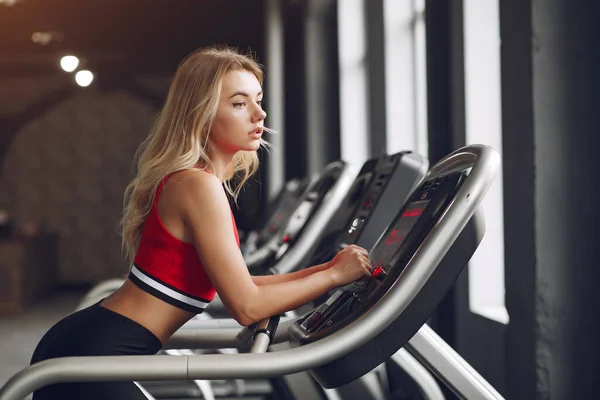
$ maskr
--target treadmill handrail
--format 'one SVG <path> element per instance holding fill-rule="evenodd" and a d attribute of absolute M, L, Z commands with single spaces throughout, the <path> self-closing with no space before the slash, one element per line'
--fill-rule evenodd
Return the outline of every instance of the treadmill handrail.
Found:
<path fill-rule="evenodd" d="M 418 386 L 424 399 L 425 400 L 445 400 L 445 397 L 440 387 L 435 379 L 428 369 L 424 367 L 422 363 L 404 348 L 400 348 L 389 360 L 395 363 L 404 370 L 406 374 L 412 378 Z"/>
<path fill-rule="evenodd" d="M 273 251 L 277 249 L 282 233 L 288 225 L 298 207 L 318 182 L 321 176 L 326 173 L 331 169 L 338 166 L 335 161 L 326 166 L 324 170 L 319 173 L 313 173 L 308 177 L 309 182 L 300 197 L 298 198 L 293 210 L 285 219 L 285 220 L 277 231 L 272 233 L 267 241 L 262 245 L 249 254 L 244 255 L 244 257 L 247 267 L 251 270 L 264 261 Z"/>
<path fill-rule="evenodd" d="M 206 329 L 201 328 L 193 329 L 180 329 L 165 343 L 162 349 L 199 349 L 248 348 L 251 342 L 243 339 L 244 335 L 241 333 L 247 329 L 241 326 L 235 327 L 228 327 L 222 328 L 208 325 Z M 289 338 L 289 327 L 301 317 L 285 317 L 283 322 L 281 322 L 272 340 L 272 344 L 277 344 L 286 342 Z M 206 320 L 201 322 L 210 322 L 210 320 Z M 202 325 L 198 324 L 199 328 Z"/>
<path fill-rule="evenodd" d="M 404 347 L 410 353 L 431 371 L 449 388 L 461 399 L 502 400 L 503 396 L 470 365 L 428 325 L 424 324 Z"/>
<path fill-rule="evenodd" d="M 320 340 L 294 348 L 269 353 L 229 354 L 214 354 L 176 357 L 164 356 L 128 356 L 70 357 L 43 361 L 26 368 L 10 379 L 0 390 L 0 400 L 19 400 L 42 386 L 61 382 L 80 381 L 118 381 L 220 379 L 238 378 L 245 379 L 266 378 L 310 370 L 344 356 L 375 337 L 400 315 L 418 293 L 474 213 L 493 181 L 499 168 L 500 160 L 498 153 L 489 146 L 481 145 L 472 145 L 457 150 L 440 161 L 434 170 L 442 174 L 458 168 L 472 169 L 446 211 L 411 259 L 403 273 L 403 279 L 394 283 L 387 294 L 366 313 L 342 329 Z"/>
<path fill-rule="evenodd" d="M 188 330 L 197 330 L 212 329 L 231 328 L 240 329 L 242 326 L 236 321 L 232 318 L 211 318 L 207 319 L 196 320 L 192 319 L 182 326 L 169 340 L 170 341 L 180 332 Z M 284 323 L 289 323 L 289 321 L 294 321 L 298 319 L 298 317 L 285 315 L 281 318 L 280 327 L 278 330 L 278 333 Z"/>
<path fill-rule="evenodd" d="M 297 268 L 302 260 L 308 252 L 314 251 L 319 242 L 319 238 L 335 213 L 340 207 L 356 178 L 358 171 L 353 165 L 346 165 L 336 183 L 328 192 L 323 199 L 319 208 L 313 217 L 309 220 L 292 248 L 288 250 L 278 262 L 270 268 L 278 273 L 276 274 L 282 274 L 291 272 Z"/>

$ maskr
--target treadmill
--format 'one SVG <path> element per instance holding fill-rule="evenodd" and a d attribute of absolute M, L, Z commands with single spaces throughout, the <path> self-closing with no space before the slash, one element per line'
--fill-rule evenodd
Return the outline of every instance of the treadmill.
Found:
<path fill-rule="evenodd" d="M 370 253 L 374 269 L 372 278 L 337 289 L 325 303 L 298 319 L 278 324 L 278 316 L 257 323 L 256 329 L 217 329 L 176 333 L 164 348 L 245 348 L 249 353 L 231 354 L 192 355 L 176 357 L 164 356 L 69 357 L 44 361 L 24 369 L 8 381 L 0 390 L 0 400 L 17 400 L 43 386 L 61 382 L 86 381 L 137 381 L 215 379 L 262 379 L 307 371 L 325 388 L 335 388 L 363 376 L 404 347 L 440 378 L 458 397 L 468 399 L 502 399 L 501 395 L 424 323 L 431 314 L 472 256 L 484 234 L 483 216 L 480 204 L 499 170 L 500 160 L 497 152 L 488 146 L 472 145 L 453 152 L 430 169 L 422 184 L 416 189 Z M 275 344 L 288 341 L 292 347 L 282 350 L 274 350 Z"/>
<path fill-rule="evenodd" d="M 242 254 L 246 257 L 253 253 L 270 240 L 272 236 L 277 234 L 289 219 L 296 208 L 300 200 L 316 176 L 310 176 L 301 180 L 293 179 L 285 183 L 285 184 L 275 200 L 268 208 L 267 213 L 269 216 L 266 224 L 259 229 L 251 231 L 246 234 L 241 246 Z"/>
<path fill-rule="evenodd" d="M 339 160 L 330 163 L 325 167 L 316 180 L 312 182 L 297 204 L 293 213 L 287 220 L 281 230 L 266 243 L 254 252 L 245 257 L 245 261 L 252 274 L 260 274 L 264 272 L 266 267 L 278 261 L 281 257 L 289 252 L 293 253 L 305 251 L 313 247 L 319 238 L 319 233 L 327 225 L 347 194 L 357 174 L 357 170 L 346 161 Z"/>

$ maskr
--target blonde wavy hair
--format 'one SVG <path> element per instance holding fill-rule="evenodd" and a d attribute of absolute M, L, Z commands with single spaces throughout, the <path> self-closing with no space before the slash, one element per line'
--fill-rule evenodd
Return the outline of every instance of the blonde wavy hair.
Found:
<path fill-rule="evenodd" d="M 222 82 L 226 73 L 233 70 L 247 70 L 254 74 L 262 86 L 263 80 L 262 69 L 252 56 L 240 54 L 236 49 L 224 46 L 201 49 L 190 54 L 180 63 L 172 81 L 165 103 L 160 111 L 149 135 L 136 152 L 136 175 L 126 188 L 124 198 L 124 208 L 121 223 L 123 249 L 127 258 L 132 262 L 139 244 L 143 223 L 151 208 L 159 184 L 170 173 L 196 167 L 214 169 L 210 156 L 209 138 L 220 100 Z M 235 156 L 226 174 L 224 185 L 227 192 L 236 200 L 243 185 L 257 170 L 259 161 L 257 151 L 240 151 Z M 266 147 L 268 143 L 261 138 L 261 147 Z"/>

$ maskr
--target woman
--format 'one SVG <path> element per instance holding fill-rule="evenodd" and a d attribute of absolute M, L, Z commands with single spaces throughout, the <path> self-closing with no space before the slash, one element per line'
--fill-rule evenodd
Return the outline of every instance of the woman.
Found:
<path fill-rule="evenodd" d="M 370 275 L 371 267 L 366 250 L 352 245 L 338 253 L 330 262 L 289 274 L 274 276 L 250 276 L 239 248 L 239 238 L 227 196 L 236 197 L 245 181 L 258 169 L 257 149 L 265 143 L 262 138 L 266 114 L 262 108 L 262 71 L 255 61 L 228 48 L 211 48 L 194 52 L 182 62 L 175 75 L 164 106 L 150 135 L 140 148 L 136 176 L 126 190 L 122 228 L 124 249 L 133 265 L 126 281 L 120 289 L 99 303 L 69 316 L 58 323 L 44 336 L 33 355 L 32 363 L 53 357 L 96 355 L 155 355 L 168 338 L 193 316 L 203 311 L 217 292 L 232 316 L 243 326 L 303 305 L 332 289 Z M 34 399 L 145 399 L 133 382 L 59 383 L 35 392 Z"/>

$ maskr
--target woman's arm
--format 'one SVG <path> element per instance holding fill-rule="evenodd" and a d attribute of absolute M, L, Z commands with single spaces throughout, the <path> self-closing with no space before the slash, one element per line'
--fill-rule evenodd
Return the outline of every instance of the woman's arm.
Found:
<path fill-rule="evenodd" d="M 314 269 L 293 274 L 294 279 L 272 277 L 268 285 L 260 285 L 255 283 L 248 270 L 234 236 L 230 207 L 221 184 L 217 178 L 209 174 L 198 172 L 179 182 L 175 198 L 184 222 L 192 235 L 197 250 L 204 267 L 225 306 L 234 318 L 242 325 L 248 325 L 261 319 L 293 309 L 305 304 L 336 287 L 369 275 L 371 268 L 366 250 L 356 247 L 345 249 L 329 269 L 322 264 Z M 271 278 L 266 278 L 263 283 Z"/>
<path fill-rule="evenodd" d="M 302 270 L 284 274 L 271 275 L 259 276 L 252 276 L 253 283 L 258 286 L 262 286 L 291 281 L 303 278 L 317 272 L 323 271 L 327 269 L 331 266 L 330 262 L 309 267 Z"/>

